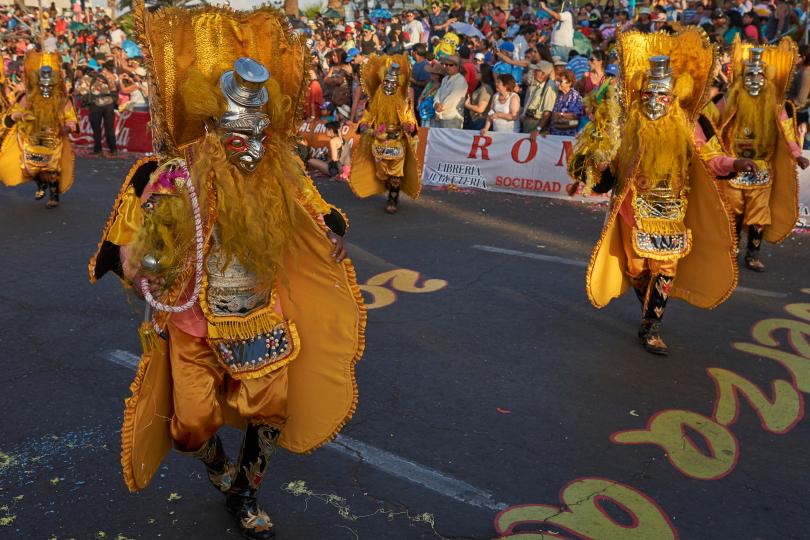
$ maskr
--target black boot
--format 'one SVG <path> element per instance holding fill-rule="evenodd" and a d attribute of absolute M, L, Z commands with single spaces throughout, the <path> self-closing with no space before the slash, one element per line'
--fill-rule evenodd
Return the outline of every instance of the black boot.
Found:
<path fill-rule="evenodd" d="M 228 509 L 236 517 L 239 528 L 245 537 L 254 540 L 267 540 L 275 537 L 274 526 L 269 516 L 258 505 L 256 495 L 259 486 L 268 467 L 270 458 L 276 447 L 281 432 L 277 428 L 264 424 L 257 424 L 249 423 L 244 437 L 239 462 L 239 469 L 230 491 L 227 495 L 226 502 Z"/>
<path fill-rule="evenodd" d="M 639 332 L 639 337 L 642 345 L 649 353 L 660 355 L 668 355 L 668 348 L 661 335 L 662 325 L 662 320 L 674 278 L 658 274 L 650 281 L 643 311 L 643 317 Z"/>
<path fill-rule="evenodd" d="M 59 186 L 58 182 L 48 182 L 49 190 L 49 198 L 46 204 L 47 209 L 55 208 L 59 206 Z"/>
<path fill-rule="evenodd" d="M 38 174 L 35 178 L 37 188 L 35 194 L 35 200 L 40 200 L 44 197 L 46 192 L 47 184 Z"/>
<path fill-rule="evenodd" d="M 747 251 L 745 257 L 746 266 L 751 270 L 757 272 L 764 272 L 765 267 L 759 257 L 760 248 L 762 243 L 764 227 L 751 225 L 748 230 L 748 234 Z"/>
<path fill-rule="evenodd" d="M 629 277 L 631 285 L 643 309 L 650 280 L 650 276 L 649 272 L 645 271 L 637 277 Z"/>
<path fill-rule="evenodd" d="M 388 193 L 388 197 L 385 209 L 387 213 L 392 214 L 396 213 L 397 209 L 401 182 L 401 178 L 391 178 L 388 182 L 389 191 Z"/>
<path fill-rule="evenodd" d="M 200 449 L 194 452 L 179 452 L 201 460 L 205 465 L 209 479 L 214 486 L 222 493 L 226 493 L 231 489 L 236 473 L 236 466 L 228 457 L 224 450 L 221 440 L 218 435 L 215 435 L 204 443 Z"/>

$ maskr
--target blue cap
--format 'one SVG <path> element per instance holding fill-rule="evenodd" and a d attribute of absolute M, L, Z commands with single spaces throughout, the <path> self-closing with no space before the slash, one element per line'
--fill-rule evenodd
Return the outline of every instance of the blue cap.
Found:
<path fill-rule="evenodd" d="M 346 61 L 350 62 L 352 60 L 361 52 L 356 48 L 352 48 L 347 51 L 346 57 Z"/>
<path fill-rule="evenodd" d="M 499 50 L 507 52 L 514 52 L 515 48 L 514 44 L 511 42 L 505 41 L 499 46 Z"/>
<path fill-rule="evenodd" d="M 612 76 L 618 76 L 619 74 L 619 69 L 618 65 L 614 64 L 608 64 L 605 68 L 605 73 Z"/>

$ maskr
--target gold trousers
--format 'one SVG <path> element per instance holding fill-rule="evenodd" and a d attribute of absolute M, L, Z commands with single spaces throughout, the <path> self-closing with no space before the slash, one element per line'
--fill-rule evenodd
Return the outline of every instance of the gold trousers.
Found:
<path fill-rule="evenodd" d="M 632 235 L 632 227 L 625 222 L 620 214 L 616 220 L 619 225 L 623 248 L 627 259 L 627 273 L 630 277 L 635 278 L 646 272 L 655 275 L 659 274 L 671 277 L 675 276 L 678 263 L 678 259 L 670 260 L 659 260 L 641 257 L 636 252 L 633 246 Z"/>
<path fill-rule="evenodd" d="M 169 346 L 173 391 L 174 414 L 170 424 L 171 437 L 180 451 L 196 451 L 221 428 L 225 421 L 222 409 L 223 404 L 236 411 L 241 418 L 262 422 L 281 429 L 286 422 L 288 378 L 286 365 L 262 377 L 237 381 L 230 377 L 205 339 L 190 335 L 169 323 Z"/>
<path fill-rule="evenodd" d="M 770 200 L 772 185 L 749 189 L 739 189 L 731 186 L 724 182 L 721 182 L 721 191 L 725 200 L 729 213 L 733 216 L 743 216 L 743 224 L 746 226 L 753 225 L 762 227 L 771 224 Z"/>

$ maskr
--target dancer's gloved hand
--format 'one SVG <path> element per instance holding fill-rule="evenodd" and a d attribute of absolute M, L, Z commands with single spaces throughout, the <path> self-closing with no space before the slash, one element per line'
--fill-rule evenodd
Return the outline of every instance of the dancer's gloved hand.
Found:
<path fill-rule="evenodd" d="M 733 167 L 736 172 L 758 172 L 758 166 L 753 160 L 745 158 L 741 158 L 734 161 Z"/>
<path fill-rule="evenodd" d="M 334 245 L 335 246 L 332 255 L 333 259 L 338 263 L 347 257 L 347 250 L 344 237 L 338 235 L 330 230 L 326 232 L 327 236 Z"/>
<path fill-rule="evenodd" d="M 806 169 L 810 164 L 810 160 L 804 156 L 799 156 L 797 159 L 797 163 L 802 170 Z"/>

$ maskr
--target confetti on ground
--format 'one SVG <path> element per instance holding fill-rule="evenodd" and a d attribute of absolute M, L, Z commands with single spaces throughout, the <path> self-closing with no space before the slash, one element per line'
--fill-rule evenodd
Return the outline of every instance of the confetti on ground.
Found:
<path fill-rule="evenodd" d="M 426 523 L 437 537 L 446 540 L 443 536 L 438 533 L 435 528 L 435 517 L 429 513 L 423 513 L 412 516 L 408 510 L 398 511 L 387 509 L 382 505 L 370 514 L 358 515 L 353 513 L 347 503 L 346 499 L 335 494 L 322 494 L 313 492 L 302 479 L 286 484 L 282 489 L 295 496 L 304 496 L 306 504 L 312 498 L 319 500 L 334 507 L 341 517 L 349 521 L 354 521 L 379 515 L 384 515 L 390 522 L 397 516 L 401 515 L 413 523 Z"/>
<path fill-rule="evenodd" d="M 172 501 L 180 500 L 183 497 L 177 493 L 172 492 L 168 497 L 167 500 L 171 502 Z"/>
<path fill-rule="evenodd" d="M 12 500 L 16 501 L 20 501 L 24 499 L 24 495 L 18 495 L 12 498 L 14 499 Z"/>
<path fill-rule="evenodd" d="M 51 479 L 50 482 L 52 485 L 56 485 L 60 482 L 60 478 L 59 477 L 55 477 Z"/>
<path fill-rule="evenodd" d="M 106 532 L 102 531 L 98 531 L 95 537 L 98 539 L 103 539 L 107 537 L 107 536 Z"/>
<path fill-rule="evenodd" d="M 496 410 L 498 413 L 503 414 L 510 414 L 512 411 L 510 409 L 498 407 L 497 406 Z"/>
<path fill-rule="evenodd" d="M 0 452 L 0 470 L 4 470 L 14 465 L 16 461 L 13 457 L 1 451 Z"/>
<path fill-rule="evenodd" d="M 12 524 L 16 518 L 16 515 L 12 514 L 7 514 L 6 516 L 0 517 L 0 526 L 8 526 Z"/>

